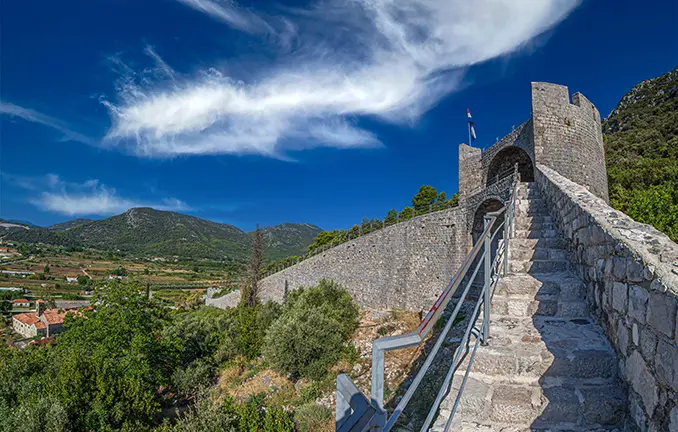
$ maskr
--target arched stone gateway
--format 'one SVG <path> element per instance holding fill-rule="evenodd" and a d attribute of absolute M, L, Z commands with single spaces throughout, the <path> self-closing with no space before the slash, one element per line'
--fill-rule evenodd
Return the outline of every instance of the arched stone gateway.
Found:
<path fill-rule="evenodd" d="M 502 201 L 496 197 L 492 197 L 487 199 L 478 206 L 474 215 L 472 229 L 472 240 L 474 245 L 478 241 L 484 230 L 484 219 L 487 214 L 501 209 L 504 205 Z M 501 215 L 495 224 L 495 230 L 502 222 L 505 216 Z M 502 234 L 498 234 L 496 239 L 501 238 Z"/>
<path fill-rule="evenodd" d="M 521 182 L 534 182 L 534 166 L 530 157 L 526 151 L 518 147 L 511 146 L 503 149 L 496 154 L 490 163 L 487 174 L 486 184 L 490 184 L 495 183 L 498 179 L 502 178 L 512 171 L 517 163 Z"/>

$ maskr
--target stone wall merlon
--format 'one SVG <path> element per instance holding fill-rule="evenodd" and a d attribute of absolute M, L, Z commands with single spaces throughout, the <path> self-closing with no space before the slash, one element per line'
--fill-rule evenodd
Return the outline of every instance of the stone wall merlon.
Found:
<path fill-rule="evenodd" d="M 660 279 L 664 287 L 656 287 L 663 291 L 669 290 L 678 296 L 678 244 L 670 240 L 665 234 L 646 224 L 639 223 L 623 213 L 614 209 L 583 186 L 573 182 L 547 167 L 542 165 L 537 165 L 538 170 L 556 185 L 594 221 L 608 234 L 640 258 L 648 268 Z M 601 235 L 594 231 L 593 235 Z M 580 222 L 574 221 L 575 226 Z M 643 269 L 635 269 L 636 272 Z"/>

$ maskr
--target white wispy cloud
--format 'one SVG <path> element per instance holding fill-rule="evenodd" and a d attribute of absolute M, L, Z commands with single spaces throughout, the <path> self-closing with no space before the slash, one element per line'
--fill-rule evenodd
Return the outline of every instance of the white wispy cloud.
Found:
<path fill-rule="evenodd" d="M 6 173 L 2 173 L 2 178 L 19 187 L 23 188 L 29 192 L 28 202 L 43 210 L 71 216 L 92 215 L 111 215 L 121 213 L 132 207 L 152 207 L 159 210 L 178 211 L 186 211 L 193 210 L 184 202 L 175 198 L 166 198 L 156 201 L 137 200 L 120 196 L 115 189 L 100 183 L 99 179 L 91 179 L 81 183 L 76 183 L 64 181 L 57 175 L 53 174 L 37 177 L 19 176 Z"/>
<path fill-rule="evenodd" d="M 280 22 L 294 29 L 295 48 L 282 53 L 269 66 L 252 68 L 246 76 L 235 77 L 213 67 L 193 76 L 174 76 L 172 84 L 127 78 L 121 81 L 116 101 L 104 101 L 112 116 L 112 126 L 107 135 L 109 144 L 126 146 L 140 156 L 161 157 L 188 154 L 257 154 L 279 157 L 287 150 L 320 146 L 346 148 L 377 146 L 380 142 L 375 135 L 359 126 L 360 118 L 365 117 L 396 124 L 411 124 L 443 97 L 458 88 L 464 72 L 471 65 L 517 51 L 560 22 L 579 4 L 581 0 L 405 0 L 321 0 L 307 10 L 288 10 L 273 20 L 241 8 L 231 1 L 201 0 L 177 0 L 222 21 L 234 28 L 251 33 L 279 33 Z"/>
<path fill-rule="evenodd" d="M 69 128 L 65 123 L 55 118 L 31 109 L 26 108 L 10 103 L 0 101 L 0 115 L 6 115 L 20 118 L 27 121 L 43 125 L 53 129 L 63 134 L 63 139 L 70 140 L 92 145 L 94 140 Z"/>

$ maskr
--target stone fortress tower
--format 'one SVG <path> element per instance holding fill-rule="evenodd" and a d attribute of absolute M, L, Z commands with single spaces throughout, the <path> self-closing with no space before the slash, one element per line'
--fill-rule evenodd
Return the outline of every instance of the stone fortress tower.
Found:
<path fill-rule="evenodd" d="M 494 183 L 518 162 L 522 181 L 534 181 L 534 168 L 538 163 L 551 168 L 567 178 L 585 187 L 602 199 L 609 202 L 607 177 L 601 125 L 600 113 L 590 101 L 580 93 L 574 93 L 570 104 L 568 87 L 549 83 L 533 82 L 531 86 L 532 94 L 532 118 L 521 125 L 508 135 L 485 151 L 462 144 L 459 148 L 459 191 L 461 200 L 470 198 L 477 192 Z"/>

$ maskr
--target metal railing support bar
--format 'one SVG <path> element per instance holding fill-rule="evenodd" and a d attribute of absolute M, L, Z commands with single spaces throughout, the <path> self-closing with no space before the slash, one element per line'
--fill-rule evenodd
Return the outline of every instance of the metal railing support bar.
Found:
<path fill-rule="evenodd" d="M 429 354 L 424 364 L 420 369 L 405 394 L 400 401 L 386 424 L 385 430 L 388 431 L 392 428 L 398 418 L 413 395 L 424 376 L 446 337 L 468 293 L 480 269 L 480 261 L 476 266 L 473 275 L 468 281 L 458 303 L 452 313 L 432 350 Z M 461 344 L 464 344 L 465 338 L 462 338 Z"/>
<path fill-rule="evenodd" d="M 483 293 L 485 297 L 484 300 L 483 325 L 483 345 L 487 345 L 489 340 L 489 327 L 490 305 L 490 290 L 489 290 L 491 274 L 491 263 L 492 259 L 491 254 L 491 240 L 490 233 L 487 231 L 484 241 L 484 284 Z M 485 227 L 488 227 L 492 223 L 492 218 L 485 216 Z"/>

